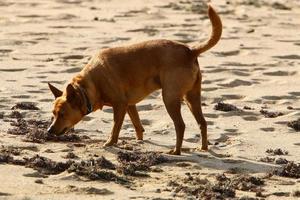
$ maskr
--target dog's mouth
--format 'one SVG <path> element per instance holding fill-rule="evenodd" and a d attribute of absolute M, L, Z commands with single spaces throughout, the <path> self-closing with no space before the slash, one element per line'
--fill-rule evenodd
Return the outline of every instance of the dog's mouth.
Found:
<path fill-rule="evenodd" d="M 66 134 L 73 128 L 66 128 L 68 127 L 64 128 L 59 134 L 56 135 L 61 135 Z"/>

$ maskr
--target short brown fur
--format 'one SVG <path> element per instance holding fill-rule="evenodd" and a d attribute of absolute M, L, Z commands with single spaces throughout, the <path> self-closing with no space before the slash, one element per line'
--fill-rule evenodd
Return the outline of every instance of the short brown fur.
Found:
<path fill-rule="evenodd" d="M 114 123 L 111 135 L 104 146 L 110 146 L 117 143 L 121 127 L 126 113 L 128 113 L 136 130 L 136 136 L 138 140 L 142 140 L 144 129 L 142 125 L 135 105 L 152 92 L 161 88 L 164 103 L 169 114 L 174 123 L 176 132 L 176 147 L 169 153 L 178 155 L 181 153 L 181 149 L 185 126 L 180 112 L 181 104 L 181 100 L 185 100 L 201 129 L 202 143 L 202 150 L 208 150 L 207 131 L 207 124 L 203 115 L 201 107 L 201 74 L 197 59 L 198 55 L 214 46 L 219 41 L 222 31 L 222 24 L 219 17 L 209 4 L 208 13 L 212 26 L 212 34 L 208 41 L 204 43 L 191 48 L 184 44 L 177 42 L 166 40 L 156 40 L 148 41 L 128 46 L 111 48 L 104 50 L 95 55 L 77 76 L 75 76 L 64 92 L 59 90 L 50 84 L 49 86 L 56 99 L 53 108 L 54 120 L 48 131 L 54 134 L 60 134 L 65 132 L 81 120 L 88 110 L 82 90 L 86 91 L 86 95 L 93 108 L 93 112 L 105 106 L 113 106 Z"/>

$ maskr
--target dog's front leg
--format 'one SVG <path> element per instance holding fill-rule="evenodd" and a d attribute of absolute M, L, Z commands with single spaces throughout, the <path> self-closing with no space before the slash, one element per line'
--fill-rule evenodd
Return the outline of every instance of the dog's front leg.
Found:
<path fill-rule="evenodd" d="M 126 104 L 120 104 L 116 105 L 113 105 L 114 123 L 110 138 L 109 138 L 103 146 L 105 147 L 108 146 L 112 146 L 112 145 L 117 143 L 118 141 L 119 133 L 122 126 L 125 115 L 126 114 L 127 106 Z"/>
<path fill-rule="evenodd" d="M 135 105 L 132 105 L 128 106 L 128 107 L 127 111 L 134 126 L 136 131 L 136 139 L 139 140 L 143 140 L 143 132 L 145 131 L 141 123 L 137 110 Z"/>

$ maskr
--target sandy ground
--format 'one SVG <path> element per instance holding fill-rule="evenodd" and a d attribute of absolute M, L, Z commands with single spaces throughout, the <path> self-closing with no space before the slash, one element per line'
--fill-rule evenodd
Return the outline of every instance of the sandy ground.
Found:
<path fill-rule="evenodd" d="M 210 145 L 208 152 L 198 152 L 193 150 L 200 145 L 200 134 L 196 123 L 186 105 L 181 108 L 186 125 L 183 156 L 166 156 L 175 162 L 156 165 L 160 172 L 149 171 L 149 177 L 132 177 L 133 185 L 129 188 L 113 182 L 99 181 L 88 181 L 75 174 L 66 172 L 42 178 L 43 184 L 36 183 L 37 178 L 25 176 L 36 171 L 22 166 L 0 163 L 0 199 L 178 199 L 196 199 L 193 195 L 170 187 L 170 181 L 180 182 L 190 173 L 203 179 L 214 180 L 217 174 L 224 174 L 231 177 L 233 172 L 261 177 L 284 165 L 262 162 L 261 158 L 283 158 L 289 161 L 300 162 L 300 133 L 287 126 L 288 121 L 298 120 L 300 114 L 300 2 L 291 0 L 279 1 L 234 0 L 228 1 L 214 1 L 213 4 L 223 20 L 224 28 L 223 37 L 216 47 L 200 56 L 199 61 L 203 75 L 203 109 L 207 120 Z M 19 157 L 30 157 L 38 154 L 57 161 L 67 161 L 63 157 L 68 151 L 72 151 L 83 160 L 98 155 L 102 155 L 117 164 L 116 154 L 121 147 L 153 151 L 165 152 L 175 144 L 175 129 L 162 103 L 160 91 L 154 93 L 138 104 L 139 113 L 146 130 L 144 143 L 137 143 L 134 138 L 134 129 L 127 117 L 121 132 L 120 146 L 107 149 L 101 148 L 112 128 L 112 109 L 107 107 L 88 116 L 75 127 L 79 135 L 85 135 L 91 138 L 88 142 L 78 148 L 71 142 L 47 142 L 42 144 L 23 142 L 24 137 L 7 134 L 13 120 L 9 116 L 11 112 L 11 107 L 20 102 L 33 102 L 40 110 L 19 110 L 25 118 L 50 120 L 53 97 L 47 86 L 48 81 L 61 88 L 78 72 L 95 52 L 102 48 L 122 45 L 152 39 L 165 38 L 193 44 L 206 39 L 210 33 L 210 24 L 202 1 L 192 0 L 183 1 L 137 0 L 120 1 L 114 0 L 52 0 L 15 0 L 0 1 L 0 148 L 23 148 Z M 300 190 L 300 179 L 273 176 L 264 180 L 263 193 L 267 199 L 297 199 L 295 192 Z M 221 101 L 238 106 L 242 111 L 226 112 L 215 110 L 215 105 Z M 246 196 L 258 198 L 256 192 L 236 190 L 236 199 Z M 269 155 L 265 150 L 278 148 L 288 151 L 287 155 Z M 273 118 L 264 117 L 260 109 L 284 114 Z M 83 189 L 90 187 L 108 190 L 100 194 L 92 194 Z M 38 147 L 32 152 L 32 146 Z"/>

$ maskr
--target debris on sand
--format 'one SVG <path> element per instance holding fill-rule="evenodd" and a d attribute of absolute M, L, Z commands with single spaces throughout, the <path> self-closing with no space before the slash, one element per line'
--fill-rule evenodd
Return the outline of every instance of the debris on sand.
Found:
<path fill-rule="evenodd" d="M 11 196 L 11 194 L 7 193 L 0 192 L 0 197 L 3 196 Z"/>
<path fill-rule="evenodd" d="M 274 173 L 275 174 L 279 176 L 294 178 L 300 178 L 300 163 L 296 164 L 296 163 L 289 161 L 291 162 L 289 162 L 285 165 L 284 165 L 282 169 L 275 170 Z"/>
<path fill-rule="evenodd" d="M 17 147 L 11 146 L 4 146 L 2 145 L 0 149 L 0 153 L 3 154 L 11 154 L 15 156 L 19 156 L 21 154 L 22 150 L 22 149 Z"/>
<path fill-rule="evenodd" d="M 35 106 L 35 104 L 31 102 L 20 102 L 22 103 L 18 103 L 11 108 L 13 110 L 19 109 L 24 110 L 39 110 L 39 108 Z"/>
<path fill-rule="evenodd" d="M 297 120 L 288 122 L 287 126 L 294 129 L 296 131 L 300 131 L 300 118 Z"/>
<path fill-rule="evenodd" d="M 128 184 L 129 182 L 128 180 L 122 177 L 115 174 L 112 170 L 116 169 L 114 164 L 110 162 L 110 161 L 103 157 L 100 158 L 95 160 L 96 159 L 90 159 L 90 160 L 73 163 L 68 170 L 69 173 L 74 172 L 79 176 L 83 176 L 91 180 L 92 180 L 113 181 L 117 183 L 124 184 Z"/>
<path fill-rule="evenodd" d="M 261 109 L 260 112 L 262 114 L 267 118 L 276 118 L 276 117 L 284 115 L 282 112 L 278 112 L 270 111 L 263 109 Z"/>
<path fill-rule="evenodd" d="M 266 157 L 260 158 L 259 161 L 267 163 L 273 163 L 275 160 L 275 158 L 269 157 L 268 156 Z"/>
<path fill-rule="evenodd" d="M 240 109 L 235 106 L 234 105 L 222 102 L 218 102 L 215 106 L 214 109 L 216 110 L 225 111 L 223 112 L 237 111 L 241 111 Z"/>
<path fill-rule="evenodd" d="M 296 197 L 300 197 L 300 190 L 297 190 L 293 192 L 293 196 Z"/>
<path fill-rule="evenodd" d="M 76 154 L 72 152 L 68 152 L 64 157 L 63 155 L 63 158 L 68 159 L 78 159 L 79 158 Z"/>
<path fill-rule="evenodd" d="M 254 108 L 248 106 L 244 106 L 243 109 L 246 110 L 254 110 Z"/>
<path fill-rule="evenodd" d="M 278 158 L 275 160 L 275 164 L 279 164 L 280 165 L 289 163 L 288 162 L 288 160 L 284 158 L 280 158 L 282 157 Z"/>
<path fill-rule="evenodd" d="M 16 119 L 22 118 L 22 114 L 18 111 L 12 111 L 10 115 L 8 116 L 11 118 L 18 118 Z"/>
<path fill-rule="evenodd" d="M 291 10 L 291 8 L 286 6 L 287 5 L 277 2 L 275 2 L 271 4 L 272 8 L 282 10 Z"/>
<path fill-rule="evenodd" d="M 129 152 L 125 151 L 121 151 L 119 152 L 118 153 L 118 158 L 117 158 L 120 164 L 117 169 L 118 172 L 124 174 L 124 175 L 139 176 L 144 176 L 146 175 L 140 172 L 149 171 L 151 166 L 157 165 L 162 163 L 169 162 L 169 159 L 157 152 L 145 152 L 137 151 Z"/>
<path fill-rule="evenodd" d="M 43 174 L 48 175 L 53 174 L 57 174 L 62 173 L 62 172 L 67 170 L 74 162 L 73 161 L 61 162 L 56 162 L 48 158 L 42 156 L 36 155 L 34 157 L 30 158 L 24 158 L 26 167 L 32 168 Z"/>
<path fill-rule="evenodd" d="M 0 164 L 3 163 L 10 163 L 13 159 L 13 158 L 10 154 L 6 153 L 0 153 Z"/>
<path fill-rule="evenodd" d="M 66 187 L 66 191 L 74 193 L 75 192 L 80 194 L 84 193 L 86 194 L 103 195 L 108 195 L 113 194 L 113 192 L 105 188 L 99 189 L 100 188 L 90 187 L 79 188 L 73 185 L 69 185 Z"/>
<path fill-rule="evenodd" d="M 36 179 L 34 182 L 38 184 L 44 184 L 43 180 L 41 179 Z"/>
<path fill-rule="evenodd" d="M 6 153 L 0 153 L 0 164 L 4 163 L 16 165 L 20 165 L 37 170 L 40 175 L 54 175 L 59 174 L 67 170 L 69 173 L 74 172 L 79 176 L 83 176 L 91 180 L 114 181 L 114 182 L 126 185 L 126 184 L 130 183 L 128 180 L 122 177 L 115 174 L 114 171 L 110 171 L 116 169 L 115 165 L 104 157 L 101 157 L 97 159 L 92 159 L 85 161 L 76 162 L 69 160 L 65 162 L 57 162 L 50 159 L 42 156 L 36 155 L 30 158 L 26 158 L 26 157 L 21 160 L 14 159 L 10 154 Z"/>
<path fill-rule="evenodd" d="M 167 186 L 172 188 L 168 190 L 174 191 L 176 195 L 174 196 L 183 196 L 187 197 L 189 196 L 193 196 L 200 199 L 228 199 L 235 198 L 236 194 L 236 190 L 239 190 L 253 192 L 261 192 L 264 182 L 261 178 L 245 175 L 237 175 L 231 178 L 227 177 L 225 174 L 217 175 L 216 178 L 216 182 L 211 182 L 206 179 L 200 179 L 199 174 L 192 173 L 185 173 L 186 177 L 182 179 L 178 179 L 178 178 L 174 181 L 169 181 Z"/>
<path fill-rule="evenodd" d="M 288 155 L 288 151 L 283 150 L 279 148 L 275 148 L 277 149 L 268 149 L 267 148 L 266 153 L 273 155 Z"/>
<path fill-rule="evenodd" d="M 87 194 L 103 195 L 108 195 L 113 194 L 113 192 L 105 188 L 101 189 L 96 188 L 92 187 L 84 187 L 86 188 L 81 188 L 81 191 Z"/>
<path fill-rule="evenodd" d="M 59 135 L 59 136 L 49 134 L 46 129 L 50 126 L 51 122 L 46 120 L 37 120 L 33 119 L 25 120 L 22 116 L 21 114 L 16 114 L 16 116 L 17 120 L 12 122 L 11 121 L 11 126 L 13 126 L 13 128 L 8 130 L 7 132 L 8 134 L 19 135 L 25 135 L 24 141 L 28 142 L 41 143 L 45 143 L 46 141 L 65 142 L 77 142 L 82 140 L 89 139 L 89 137 L 85 136 L 84 138 L 77 135 L 75 133 L 73 129 L 68 132 L 68 134 Z"/>
<path fill-rule="evenodd" d="M 261 186 L 265 185 L 264 184 L 264 182 L 261 178 L 247 175 L 241 175 L 234 177 L 230 182 L 233 186 L 233 187 L 239 190 L 246 191 L 257 192 L 261 191 L 260 185 Z"/>
<path fill-rule="evenodd" d="M 7 133 L 9 134 L 16 135 L 24 135 L 29 132 L 27 128 L 27 124 L 25 120 L 22 118 L 17 118 L 17 121 L 11 122 L 11 126 L 15 126 L 16 127 L 12 129 L 8 129 Z"/>

